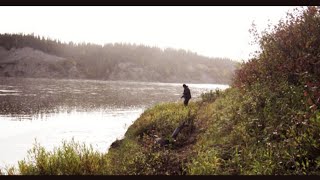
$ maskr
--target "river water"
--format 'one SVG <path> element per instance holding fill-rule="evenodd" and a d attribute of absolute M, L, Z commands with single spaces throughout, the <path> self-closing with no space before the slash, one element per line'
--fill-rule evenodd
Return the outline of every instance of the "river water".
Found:
<path fill-rule="evenodd" d="M 31 78 L 6 78 L 0 77 L 0 169 L 12 165 L 16 166 L 18 161 L 27 157 L 27 152 L 33 145 L 36 142 L 43 146 L 48 150 L 53 150 L 53 148 L 62 145 L 62 141 L 69 141 L 73 139 L 77 142 L 84 143 L 91 146 L 95 149 L 102 152 L 106 152 L 113 141 L 117 139 L 121 139 L 130 125 L 139 117 L 144 110 L 156 104 L 166 102 L 176 102 L 183 103 L 181 97 L 183 90 L 182 83 L 162 83 L 140 82 L 110 81 L 86 80 L 62 80 Z M 201 93 L 217 89 L 226 89 L 228 85 L 208 84 L 187 84 L 191 91 L 192 97 L 191 101 L 195 101 L 200 98 Z"/>

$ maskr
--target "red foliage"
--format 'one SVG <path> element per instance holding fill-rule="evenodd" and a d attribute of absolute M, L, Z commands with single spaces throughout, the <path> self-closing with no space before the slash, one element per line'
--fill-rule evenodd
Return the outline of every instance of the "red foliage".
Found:
<path fill-rule="evenodd" d="M 266 87 L 273 90 L 277 89 L 277 85 L 281 82 L 288 82 L 289 85 L 297 86 L 301 86 L 305 88 L 303 94 L 308 105 L 309 109 L 313 111 L 320 107 L 320 24 L 320 7 L 308 7 L 307 9 L 299 11 L 299 14 L 288 14 L 286 21 L 281 21 L 271 32 L 263 34 L 259 42 L 262 51 L 259 55 L 245 63 L 242 64 L 240 69 L 236 70 L 232 86 L 237 87 L 243 90 L 250 88 L 253 84 L 258 83 L 262 84 Z"/>
<path fill-rule="evenodd" d="M 260 83 L 271 82 L 268 84 L 276 83 L 280 81 L 287 81 L 291 84 L 296 85 L 304 85 L 308 82 L 314 82 L 318 88 L 320 73 L 320 27 L 320 16 L 319 7 L 309 7 L 305 10 L 300 11 L 300 14 L 288 14 L 287 21 L 285 22 L 281 22 L 270 32 L 263 35 L 259 41 L 262 52 L 255 58 L 250 60 L 242 65 L 241 68 L 236 71 L 233 81 L 233 86 L 241 88 L 248 87 L 255 83 Z M 316 92 L 314 96 L 318 97 Z"/>

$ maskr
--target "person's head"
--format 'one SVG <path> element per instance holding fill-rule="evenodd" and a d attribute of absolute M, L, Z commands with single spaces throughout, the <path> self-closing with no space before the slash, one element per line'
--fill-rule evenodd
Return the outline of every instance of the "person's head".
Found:
<path fill-rule="evenodd" d="M 184 89 L 186 87 L 188 86 L 185 84 L 183 84 Z"/>

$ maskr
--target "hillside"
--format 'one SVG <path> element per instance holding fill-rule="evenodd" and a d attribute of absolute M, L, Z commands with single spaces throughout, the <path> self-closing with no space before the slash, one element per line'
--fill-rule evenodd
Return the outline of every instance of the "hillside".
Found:
<path fill-rule="evenodd" d="M 136 81 L 171 82 L 212 83 L 229 84 L 237 63 L 228 59 L 218 58 L 210 58 L 198 55 L 194 53 L 182 50 L 168 49 L 161 50 L 160 48 L 150 47 L 140 45 L 122 44 L 106 44 L 103 46 L 87 43 L 75 44 L 71 42 L 68 44 L 53 40 L 36 37 L 32 35 L 2 34 L 0 37 L 0 76 L 17 77 L 36 77 L 59 78 L 76 78 L 106 80 L 123 80 Z"/>
<path fill-rule="evenodd" d="M 41 51 L 32 49 L 33 48 L 26 47 L 18 49 L 14 49 L 14 48 L 9 51 L 4 49 L 5 48 L 0 47 L 0 76 L 11 77 L 33 77 L 56 78 L 80 78 L 82 74 L 78 71 L 76 66 L 68 61 L 66 58 L 60 57 L 53 55 L 48 54 Z"/>

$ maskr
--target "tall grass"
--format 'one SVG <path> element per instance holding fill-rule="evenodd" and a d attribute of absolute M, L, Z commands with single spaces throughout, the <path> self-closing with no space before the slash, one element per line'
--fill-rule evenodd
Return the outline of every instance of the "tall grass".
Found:
<path fill-rule="evenodd" d="M 92 146 L 88 147 L 85 144 L 81 144 L 72 140 L 69 142 L 64 141 L 61 147 L 56 148 L 52 151 L 47 151 L 41 145 L 36 143 L 33 148 L 28 151 L 28 158 L 18 162 L 19 172 L 23 175 L 86 175 L 109 174 L 108 169 L 108 159 L 106 158 L 106 154 L 98 152 L 93 150 Z"/>

